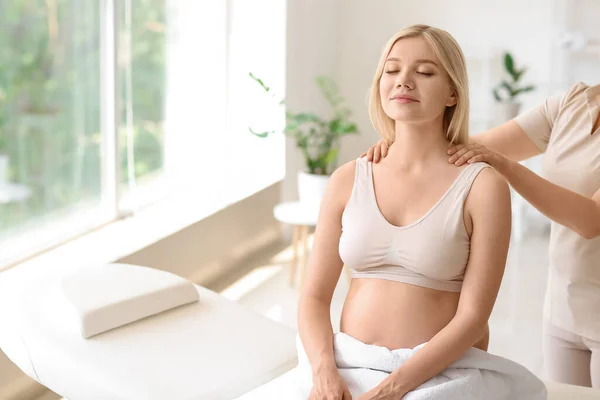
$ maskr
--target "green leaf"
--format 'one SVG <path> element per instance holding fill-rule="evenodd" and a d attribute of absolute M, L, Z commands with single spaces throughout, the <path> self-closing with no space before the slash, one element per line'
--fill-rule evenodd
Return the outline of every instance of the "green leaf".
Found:
<path fill-rule="evenodd" d="M 336 148 L 334 149 L 330 149 L 328 153 L 325 156 L 323 160 L 325 164 L 326 163 L 328 165 L 336 161 L 338 154 L 339 150 Z"/>
<path fill-rule="evenodd" d="M 343 134 L 351 134 L 358 133 L 358 128 L 356 124 L 352 123 L 347 123 L 342 127 L 341 132 Z"/>
<path fill-rule="evenodd" d="M 508 73 L 512 76 L 514 76 L 514 71 L 515 73 L 514 66 L 514 61 L 512 56 L 510 53 L 506 52 L 504 57 L 504 61 L 505 67 Z"/>
<path fill-rule="evenodd" d="M 305 152 L 305 157 L 308 169 L 310 174 L 316 174 L 319 167 L 319 165 L 318 161 L 313 159 L 309 156 L 307 152 Z"/>
<path fill-rule="evenodd" d="M 497 102 L 501 102 L 502 100 L 499 94 L 497 89 L 493 89 L 493 93 L 494 97 Z"/>
<path fill-rule="evenodd" d="M 260 138 L 265 138 L 269 136 L 270 134 L 274 134 L 276 132 L 272 131 L 256 132 L 251 128 L 249 128 L 249 131 L 254 135 Z"/>
<path fill-rule="evenodd" d="M 514 96 L 514 92 L 513 88 L 508 81 L 503 81 L 500 85 L 508 91 L 510 97 L 513 98 Z"/>
<path fill-rule="evenodd" d="M 521 90 L 524 94 L 526 92 L 530 92 L 534 90 L 535 90 L 536 87 L 534 85 L 531 85 L 527 86 L 523 88 L 521 88 Z"/>
<path fill-rule="evenodd" d="M 528 86 L 515 90 L 515 96 L 521 94 L 521 93 L 525 93 L 533 91 L 535 88 L 535 86 L 531 85 L 529 86 Z"/>
<path fill-rule="evenodd" d="M 315 80 L 317 84 L 323 95 L 330 105 L 335 109 L 342 102 L 342 98 L 339 94 L 339 90 L 336 83 L 331 77 L 327 76 L 317 76 Z"/>
<path fill-rule="evenodd" d="M 287 118 L 295 123 L 299 125 L 310 122 L 313 123 L 320 123 L 322 122 L 321 118 L 317 115 L 313 113 L 302 113 L 294 114 L 288 113 Z"/>
<path fill-rule="evenodd" d="M 254 76 L 252 72 L 249 73 L 250 78 L 257 82 L 266 92 L 270 92 L 270 88 L 264 84 L 264 82 L 260 79 L 255 76 Z"/>
<path fill-rule="evenodd" d="M 519 81 L 522 76 L 523 76 L 527 69 L 525 67 L 519 70 L 515 71 L 515 73 L 513 77 L 513 79 L 515 83 Z"/>

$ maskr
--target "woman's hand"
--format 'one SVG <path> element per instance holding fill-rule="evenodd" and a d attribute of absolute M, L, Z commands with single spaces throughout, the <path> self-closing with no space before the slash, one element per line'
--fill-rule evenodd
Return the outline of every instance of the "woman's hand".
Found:
<path fill-rule="evenodd" d="M 379 162 L 383 158 L 387 156 L 389 148 L 392 144 L 388 144 L 387 140 L 382 138 L 374 145 L 369 148 L 366 152 L 362 153 L 360 157 L 366 156 L 368 161 L 371 161 L 375 163 Z"/>
<path fill-rule="evenodd" d="M 313 387 L 309 396 L 309 400 L 352 400 L 352 397 L 346 384 L 342 379 L 336 367 L 330 367 L 317 370 L 313 375 Z"/>
<path fill-rule="evenodd" d="M 362 394 L 357 400 L 400 400 L 405 396 L 406 392 L 398 387 L 389 379 L 384 380 L 377 386 L 369 391 Z"/>
<path fill-rule="evenodd" d="M 449 162 L 453 163 L 457 166 L 463 165 L 464 163 L 485 162 L 498 170 L 502 169 L 508 162 L 506 158 L 499 154 L 490 150 L 481 144 L 473 143 L 464 144 L 451 146 L 448 150 Z"/>

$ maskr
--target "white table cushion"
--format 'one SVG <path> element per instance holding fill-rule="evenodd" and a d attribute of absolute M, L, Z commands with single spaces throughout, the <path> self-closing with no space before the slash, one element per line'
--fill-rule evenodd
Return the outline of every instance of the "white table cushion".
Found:
<path fill-rule="evenodd" d="M 69 400 L 96 400 L 232 399 L 269 381 L 289 370 L 297 363 L 295 344 L 295 331 L 247 309 L 207 289 L 196 286 L 199 301 L 155 315 L 87 339 L 81 337 L 61 288 L 62 276 L 50 275 L 35 283 L 27 283 L 25 290 L 16 287 L 9 278 L 11 274 L 0 274 L 0 319 L 3 323 L 0 332 L 0 346 L 6 355 L 29 376 Z"/>
<path fill-rule="evenodd" d="M 105 266 L 83 269 L 62 278 L 62 291 L 75 310 L 73 314 L 82 336 L 87 338 L 176 307 L 198 301 L 198 293 L 192 282 L 173 274 L 145 267 L 125 264 L 110 264 Z"/>

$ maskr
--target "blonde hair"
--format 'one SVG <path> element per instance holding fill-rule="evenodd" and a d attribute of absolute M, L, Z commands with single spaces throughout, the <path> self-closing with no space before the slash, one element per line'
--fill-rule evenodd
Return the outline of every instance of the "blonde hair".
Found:
<path fill-rule="evenodd" d="M 446 108 L 444 115 L 444 130 L 449 141 L 454 144 L 463 144 L 468 142 L 469 105 L 468 82 L 465 59 L 462 50 L 454 38 L 446 31 L 426 25 L 413 25 L 403 29 L 392 37 L 385 46 L 376 71 L 369 95 L 369 115 L 372 123 L 377 132 L 391 144 L 395 138 L 395 121 L 384 112 L 381 102 L 380 89 L 379 85 L 383 72 L 385 62 L 394 44 L 399 40 L 405 38 L 420 37 L 426 41 L 439 59 L 450 79 L 450 83 L 457 100 L 456 105 Z"/>

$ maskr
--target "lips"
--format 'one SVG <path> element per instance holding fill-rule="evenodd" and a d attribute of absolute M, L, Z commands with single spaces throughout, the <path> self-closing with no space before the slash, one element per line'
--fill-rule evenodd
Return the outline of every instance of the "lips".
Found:
<path fill-rule="evenodd" d="M 396 95 L 391 98 L 391 99 L 398 102 L 403 103 L 417 102 L 418 100 L 417 101 L 414 97 L 407 95 Z"/>

